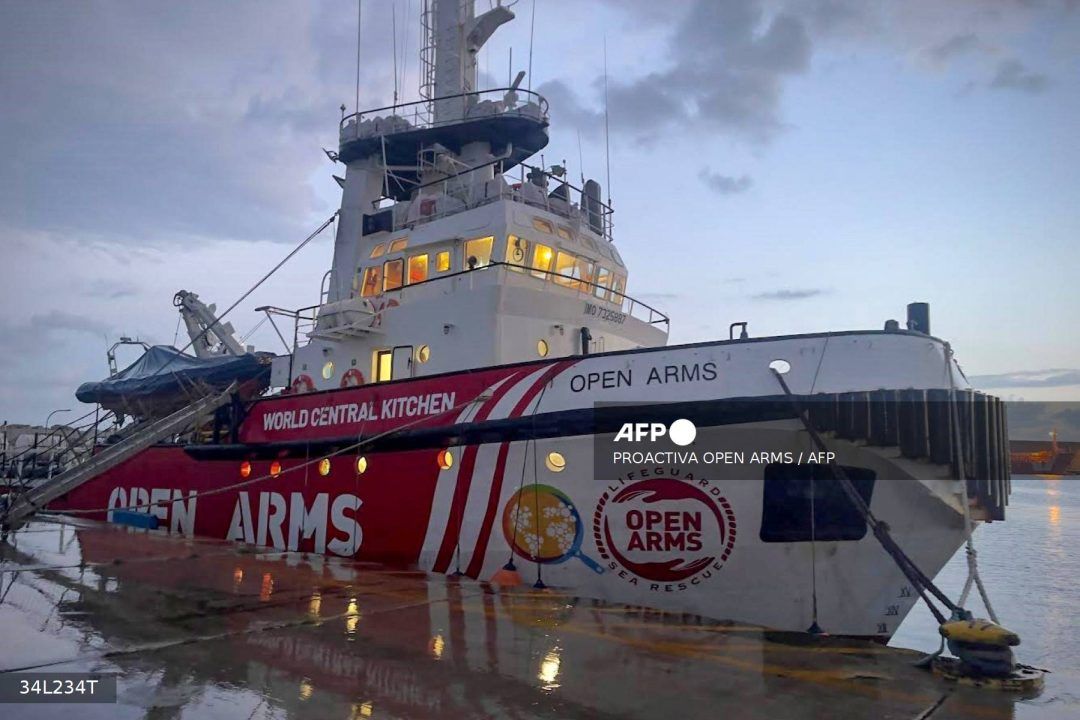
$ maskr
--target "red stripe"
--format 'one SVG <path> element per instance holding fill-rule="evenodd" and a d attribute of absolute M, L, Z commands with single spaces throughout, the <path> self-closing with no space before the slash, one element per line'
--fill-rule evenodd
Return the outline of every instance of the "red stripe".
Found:
<path fill-rule="evenodd" d="M 485 514 L 475 548 L 465 575 L 477 578 L 482 570 L 485 556 L 493 525 L 497 514 L 509 444 L 504 442 L 500 447 Z M 570 365 L 571 361 L 561 361 L 547 370 L 541 377 L 521 398 L 508 416 L 517 417 L 521 415 L 532 400 L 549 381 L 554 376 Z"/>
<path fill-rule="evenodd" d="M 447 525 L 437 557 L 433 567 L 434 572 L 445 572 L 449 566 L 459 535 L 475 462 L 478 446 L 472 445 L 465 448 L 458 474 Z M 473 421 L 483 421 L 489 416 L 503 396 L 509 391 L 519 373 L 515 373 L 494 391 L 491 398 L 481 406 Z"/>

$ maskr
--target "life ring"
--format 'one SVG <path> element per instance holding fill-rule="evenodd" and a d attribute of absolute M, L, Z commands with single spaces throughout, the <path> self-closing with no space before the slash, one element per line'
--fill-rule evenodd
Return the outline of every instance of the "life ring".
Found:
<path fill-rule="evenodd" d="M 362 372 L 356 368 L 351 368 L 345 372 L 340 382 L 340 387 L 345 388 L 359 386 L 365 384 L 365 379 Z"/>
<path fill-rule="evenodd" d="M 310 392 L 314 392 L 316 389 L 314 382 L 310 376 L 306 374 L 301 374 L 294 379 L 291 385 L 291 390 L 293 394 L 298 394 Z"/>

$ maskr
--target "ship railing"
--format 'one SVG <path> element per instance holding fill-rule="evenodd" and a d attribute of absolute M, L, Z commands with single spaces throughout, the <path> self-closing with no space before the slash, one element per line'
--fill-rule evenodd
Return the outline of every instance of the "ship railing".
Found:
<path fill-rule="evenodd" d="M 598 199 L 596 203 L 596 221 L 591 223 L 583 202 L 572 202 L 569 198 L 575 195 L 580 199 L 584 197 L 584 190 L 546 171 L 521 163 L 521 176 L 514 182 L 507 182 L 505 177 L 497 176 L 483 185 L 479 193 L 464 189 L 451 178 L 438 181 L 433 187 L 438 187 L 444 196 L 456 199 L 461 205 L 454 205 L 427 215 L 409 218 L 410 205 L 418 200 L 398 203 L 394 206 L 393 231 L 409 229 L 475 208 L 487 205 L 502 200 L 507 200 L 538 208 L 569 221 L 583 224 L 598 235 L 610 242 L 614 242 L 614 211 L 610 204 Z M 567 198 L 553 196 L 542 187 L 525 178 L 525 170 L 543 173 L 555 183 L 557 187 L 565 183 Z"/>
<path fill-rule="evenodd" d="M 438 283 L 475 274 L 512 273 L 512 277 L 530 277 L 538 283 L 551 283 L 556 286 L 555 290 L 565 297 L 572 292 L 578 299 L 617 308 L 622 313 L 653 326 L 662 326 L 666 333 L 670 328 L 669 316 L 644 302 L 610 287 L 590 280 L 552 271 L 501 261 L 495 261 L 475 268 L 444 274 L 422 281 L 401 286 L 367 298 L 373 301 L 379 297 L 405 298 L 417 288 L 433 286 Z M 312 306 L 293 311 L 281 311 L 281 314 L 297 318 L 294 328 L 295 337 L 306 336 L 310 337 L 314 332 L 320 306 Z"/>
<path fill-rule="evenodd" d="M 450 125 L 466 121 L 496 116 L 522 116 L 546 122 L 548 118 L 548 101 L 538 93 L 528 90 L 505 87 L 451 95 L 370 109 L 342 116 L 340 123 L 341 140 L 346 141 L 368 137 L 374 137 Z M 449 105 L 460 111 L 459 115 L 443 120 L 435 120 L 429 110 L 434 107 L 444 108 Z M 512 104 L 506 101 L 512 95 L 515 99 Z"/>

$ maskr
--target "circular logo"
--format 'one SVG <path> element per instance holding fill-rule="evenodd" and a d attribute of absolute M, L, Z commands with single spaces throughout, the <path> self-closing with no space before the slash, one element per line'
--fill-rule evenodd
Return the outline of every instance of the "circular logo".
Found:
<path fill-rule="evenodd" d="M 687 446 L 695 440 L 696 436 L 696 427 L 693 422 L 687 419 L 677 419 L 671 425 L 669 431 L 669 436 L 673 443 L 680 446 Z"/>
<path fill-rule="evenodd" d="M 686 589 L 712 577 L 719 571 L 733 549 L 736 533 L 735 516 L 730 504 L 715 485 L 694 478 L 656 477 L 610 487 L 600 497 L 593 519 L 594 538 L 599 553 L 613 570 L 626 570 L 618 576 L 637 586 L 640 580 L 648 581 L 649 590 L 670 592 Z"/>

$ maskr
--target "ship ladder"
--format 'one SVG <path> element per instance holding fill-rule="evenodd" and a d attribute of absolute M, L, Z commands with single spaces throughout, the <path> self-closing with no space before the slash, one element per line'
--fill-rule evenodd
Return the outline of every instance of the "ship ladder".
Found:
<path fill-rule="evenodd" d="M 1038 669 L 1016 665 L 1011 648 L 1020 644 L 1019 636 L 994 622 L 978 620 L 962 606 L 973 583 L 977 584 L 989 612 L 994 615 L 974 562 L 970 515 L 968 511 L 966 487 L 964 493 L 965 529 L 969 552 L 969 576 L 959 603 L 955 603 L 919 568 L 890 535 L 887 524 L 877 519 L 842 467 L 834 461 L 830 461 L 829 466 L 841 489 L 866 522 L 875 537 L 918 593 L 939 623 L 939 633 L 942 637 L 942 647 L 918 663 L 931 666 L 936 672 L 956 681 L 977 681 L 978 686 L 1014 690 L 1021 687 L 1027 690 L 1041 690 L 1044 675 Z M 821 452 L 828 451 L 825 443 L 781 374 L 775 369 L 771 369 L 815 446 Z M 959 660 L 939 657 L 946 643 Z M 951 612 L 949 618 L 931 601 L 931 595 Z"/>
<path fill-rule="evenodd" d="M 17 528 L 24 521 L 49 503 L 70 492 L 163 439 L 186 429 L 200 418 L 229 403 L 237 386 L 236 381 L 222 392 L 200 398 L 167 416 L 136 427 L 129 436 L 93 455 L 90 459 L 55 476 L 52 482 L 32 488 L 14 500 L 6 513 L 0 516 L 0 527 L 8 530 Z"/>

